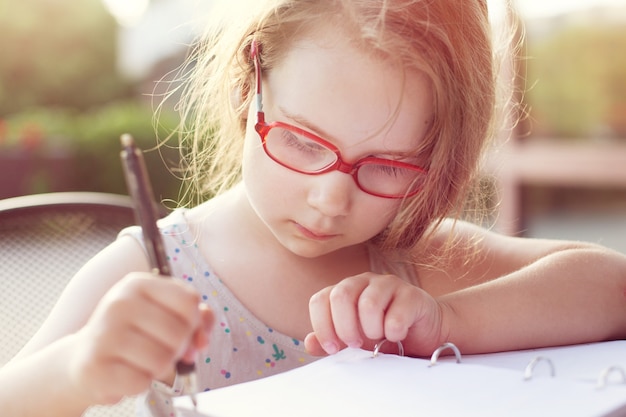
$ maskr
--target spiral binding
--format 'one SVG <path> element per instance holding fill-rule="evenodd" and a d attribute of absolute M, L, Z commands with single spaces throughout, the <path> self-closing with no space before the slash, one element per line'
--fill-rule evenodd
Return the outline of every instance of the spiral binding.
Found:
<path fill-rule="evenodd" d="M 454 352 L 457 364 L 461 362 L 461 354 L 459 349 L 452 342 L 447 342 L 442 345 L 434 351 L 431 357 L 430 367 L 436 364 L 441 353 L 447 349 L 450 349 Z M 381 347 L 389 340 L 384 339 L 375 345 L 372 357 L 376 357 L 379 355 Z M 404 348 L 402 342 L 398 341 L 397 343 L 399 356 L 404 356 Z"/>
<path fill-rule="evenodd" d="M 440 355 L 444 350 L 450 349 L 454 352 L 457 363 L 461 363 L 461 355 L 460 351 L 457 346 L 450 342 L 446 342 L 434 351 L 431 357 L 430 367 L 434 366 L 437 362 Z"/>
<path fill-rule="evenodd" d="M 553 362 L 549 358 L 542 356 L 537 356 L 531 360 L 528 364 L 525 369 L 524 380 L 528 380 L 532 379 L 533 375 L 534 369 L 538 363 L 542 362 L 546 362 L 549 366 L 550 370 L 550 376 L 553 377 L 555 376 L 555 370 Z"/>
<path fill-rule="evenodd" d="M 600 377 L 599 375 L 597 386 L 599 389 L 603 389 L 608 383 L 609 376 L 612 374 L 618 373 L 621 378 L 621 383 L 626 383 L 626 373 L 622 367 L 616 366 L 610 366 L 601 372 Z"/>
<path fill-rule="evenodd" d="M 602 371 L 600 374 L 596 385 L 598 389 L 603 389 L 609 384 L 609 377 L 613 374 L 618 374 L 621 380 L 621 383 L 626 384 L 626 372 L 621 366 L 610 366 Z M 554 377 L 556 373 L 554 365 L 551 359 L 543 356 L 537 356 L 530 361 L 525 369 L 524 378 L 525 380 L 529 380 L 533 378 L 534 369 L 538 363 L 545 362 L 550 366 L 550 376 Z"/>
<path fill-rule="evenodd" d="M 379 355 L 381 346 L 389 340 L 385 339 L 384 339 L 375 345 L 372 357 L 376 357 Z M 400 356 L 404 356 L 404 349 L 403 345 L 401 341 L 397 342 L 398 351 L 398 355 Z"/>
<path fill-rule="evenodd" d="M 617 374 L 621 381 L 619 382 L 626 385 L 626 370 L 619 366 L 610 366 L 602 371 L 598 377 L 597 386 L 598 389 L 603 389 L 609 384 L 611 375 Z M 555 377 L 556 373 L 554 363 L 550 358 L 543 356 L 537 356 L 530 360 L 525 369 L 524 374 L 524 380 L 531 380 L 534 376 L 536 366 L 540 363 L 545 362 L 549 367 L 551 377 Z M 450 342 L 446 342 L 434 351 L 431 357 L 429 367 L 436 365 L 442 352 L 448 349 L 453 350 L 457 363 L 461 363 L 462 357 L 461 353 L 457 346 Z M 384 339 L 375 345 L 372 356 L 374 358 L 378 356 L 381 348 L 388 340 Z M 398 356 L 405 356 L 404 349 L 402 342 L 398 340 L 397 344 L 398 350 Z"/>

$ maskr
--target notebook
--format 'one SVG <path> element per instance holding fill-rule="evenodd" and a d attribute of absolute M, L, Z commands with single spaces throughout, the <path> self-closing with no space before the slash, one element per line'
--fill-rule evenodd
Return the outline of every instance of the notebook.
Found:
<path fill-rule="evenodd" d="M 174 403 L 179 417 L 310 417 L 350 417 L 481 416 L 565 416 L 572 417 L 611 416 L 626 416 L 626 341 L 610 342 L 472 356 L 439 356 L 445 348 L 456 349 L 453 345 L 439 348 L 430 360 L 413 358 L 349 348 L 305 366 L 275 376 L 202 393 L 197 397 L 198 405 L 196 411 L 188 397 L 175 398 Z"/>

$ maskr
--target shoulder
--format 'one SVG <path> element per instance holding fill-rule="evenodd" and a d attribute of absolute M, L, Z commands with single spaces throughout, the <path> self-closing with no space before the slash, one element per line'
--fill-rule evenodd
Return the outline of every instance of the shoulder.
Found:
<path fill-rule="evenodd" d="M 77 273 L 70 282 L 70 287 L 80 291 L 92 292 L 95 298 L 102 295 L 125 276 L 132 272 L 150 272 L 148 257 L 143 240 L 142 228 L 138 226 L 130 226 L 120 231 L 116 239 L 85 264 Z M 177 209 L 159 221 L 159 228 L 164 236 L 171 232 L 172 228 L 185 223 L 185 209 Z"/>
<path fill-rule="evenodd" d="M 168 230 L 175 226 L 186 225 L 188 222 L 186 213 L 190 212 L 190 209 L 182 208 L 177 208 L 164 217 L 158 220 L 157 224 L 162 234 L 167 234 Z M 118 235 L 118 240 L 125 237 L 130 237 L 142 243 L 143 236 L 141 227 L 137 225 L 133 225 L 125 228 L 120 231 Z"/>

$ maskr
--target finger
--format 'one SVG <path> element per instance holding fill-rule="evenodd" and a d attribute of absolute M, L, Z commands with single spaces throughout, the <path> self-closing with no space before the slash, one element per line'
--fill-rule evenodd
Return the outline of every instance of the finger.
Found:
<path fill-rule="evenodd" d="M 334 354 L 340 350 L 340 341 L 335 331 L 331 312 L 329 294 L 330 296 L 331 287 L 322 290 L 312 296 L 309 302 L 309 308 L 312 327 L 319 345 L 328 354 Z"/>
<path fill-rule="evenodd" d="M 157 320 L 157 316 L 151 317 L 147 314 L 143 316 L 150 321 L 145 321 L 141 324 L 154 337 L 163 342 L 171 341 L 171 343 L 177 344 L 181 354 L 192 341 L 196 330 L 203 326 L 201 312 L 199 306 L 200 297 L 197 291 L 184 282 L 171 279 L 148 279 L 142 288 L 148 300 L 155 307 L 151 310 L 160 317 L 162 321 Z M 162 309 L 162 315 L 154 309 Z"/>
<path fill-rule="evenodd" d="M 117 297 L 109 299 L 101 306 L 93 320 L 94 326 L 103 326 L 110 333 L 123 342 L 123 336 L 128 332 L 134 332 L 150 339 L 153 343 L 163 345 L 175 352 L 182 351 L 192 335 L 194 322 L 198 320 L 191 317 L 184 318 L 180 313 L 154 301 L 154 298 L 146 295 L 147 290 L 132 287 Z M 194 314 L 199 315 L 199 311 Z"/>
<path fill-rule="evenodd" d="M 336 335 L 344 344 L 350 347 L 357 348 L 363 346 L 363 335 L 357 306 L 362 293 L 368 286 L 369 280 L 362 277 L 346 278 L 331 289 L 329 296 L 331 313 Z"/>
<path fill-rule="evenodd" d="M 181 359 L 184 363 L 191 363 L 196 360 L 198 352 L 209 345 L 211 333 L 214 325 L 215 319 L 213 312 L 208 306 L 201 304 L 199 307 L 201 318 L 200 325 L 193 334 L 191 342 Z"/>
<path fill-rule="evenodd" d="M 190 337 L 182 327 L 178 317 L 149 301 L 140 298 L 129 300 L 123 300 L 113 303 L 102 318 L 91 322 L 87 328 L 91 337 L 94 341 L 94 357 L 100 357 L 104 361 L 111 360 L 125 363 L 129 367 L 142 372 L 153 374 L 162 374 L 167 367 L 171 368 L 176 357 L 180 356 Z"/>
<path fill-rule="evenodd" d="M 177 349 L 167 344 L 156 341 L 151 335 L 129 328 L 129 331 L 116 339 L 118 343 L 116 357 L 117 361 L 123 362 L 129 367 L 135 369 L 137 372 L 151 375 L 154 378 L 167 374 L 172 370 L 174 363 L 178 355 Z"/>
<path fill-rule="evenodd" d="M 134 395 L 148 388 L 151 380 L 156 378 L 160 367 L 162 363 L 164 368 L 171 367 L 166 354 L 163 362 L 160 357 L 159 348 L 128 328 L 123 332 L 117 331 L 113 333 L 102 331 L 108 329 L 89 324 L 75 334 L 77 348 L 73 350 L 68 366 L 68 370 L 78 390 L 83 390 L 86 394 L 94 398 L 93 403 L 104 404 L 117 402 L 124 395 Z"/>
<path fill-rule="evenodd" d="M 183 331 L 182 337 L 185 337 L 186 350 L 183 356 L 183 360 L 188 359 L 192 362 L 197 351 L 205 347 L 209 343 L 210 335 L 215 322 L 215 317 L 212 310 L 206 305 L 199 302 L 199 295 L 195 289 L 183 282 L 169 281 L 174 284 L 179 288 L 167 288 L 167 284 L 162 284 L 165 291 L 152 291 L 151 296 L 163 307 L 169 308 L 170 313 L 183 320 L 179 325 L 179 330 Z M 171 334 L 167 337 L 177 340 L 177 334 Z M 177 301 L 175 296 L 179 297 Z"/>
<path fill-rule="evenodd" d="M 211 337 L 211 333 L 214 327 L 215 323 L 215 316 L 212 310 L 208 306 L 204 304 L 200 304 L 199 309 L 200 310 L 201 322 L 200 320 L 201 325 L 198 331 L 198 336 L 195 340 L 197 349 L 202 349 L 208 345 Z"/>
<path fill-rule="evenodd" d="M 378 341 L 385 337 L 385 333 L 384 324 L 387 310 L 394 296 L 394 292 L 396 288 L 390 277 L 381 277 L 371 280 L 369 285 L 364 289 L 359 298 L 358 303 L 358 313 L 361 327 L 364 334 L 368 339 Z"/>
<path fill-rule="evenodd" d="M 304 344 L 306 352 L 313 356 L 326 356 L 327 352 L 323 349 L 319 341 L 314 333 L 309 333 L 304 340 Z"/>
<path fill-rule="evenodd" d="M 199 320 L 199 315 L 197 312 L 200 299 L 199 294 L 191 287 L 187 284 L 181 281 L 173 279 L 157 278 L 152 274 L 146 273 L 131 273 L 110 290 L 104 298 L 102 305 L 113 300 L 124 300 L 144 298 L 177 316 L 183 321 L 195 322 Z"/>
<path fill-rule="evenodd" d="M 149 298 L 163 308 L 178 316 L 184 321 L 188 321 L 195 326 L 199 324 L 200 316 L 198 306 L 200 302 L 200 296 L 197 291 L 186 283 L 175 279 L 157 279 L 148 277 L 141 284 L 140 288 L 145 294 Z"/>
<path fill-rule="evenodd" d="M 195 329 L 200 327 L 201 315 L 197 301 L 198 297 L 196 293 L 185 285 L 171 280 L 160 280 L 146 274 L 135 274 L 130 276 L 122 284 L 107 295 L 92 317 L 95 327 L 102 326 L 111 334 L 111 338 L 119 339 L 119 343 L 124 343 L 124 336 L 126 332 L 134 332 L 152 340 L 152 343 L 160 345 L 172 351 L 174 356 L 182 356 L 191 342 Z"/>
<path fill-rule="evenodd" d="M 391 301 L 384 318 L 384 337 L 390 341 L 395 342 L 404 340 L 407 336 L 409 329 L 415 324 L 420 306 L 419 290 L 413 287 L 407 286 L 402 286 L 404 287 L 395 292 L 393 300 Z"/>
<path fill-rule="evenodd" d="M 193 338 L 195 320 L 190 318 L 186 320 L 168 310 L 163 309 L 162 306 L 149 302 L 136 306 L 142 310 L 137 313 L 130 324 L 132 328 L 131 330 L 148 338 L 154 343 L 167 348 L 176 356 L 181 356 Z"/>

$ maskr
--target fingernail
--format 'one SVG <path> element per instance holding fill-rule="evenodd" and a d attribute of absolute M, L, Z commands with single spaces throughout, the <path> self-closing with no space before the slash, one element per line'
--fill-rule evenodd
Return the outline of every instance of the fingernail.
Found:
<path fill-rule="evenodd" d="M 327 353 L 330 354 L 334 354 L 338 352 L 338 347 L 336 343 L 331 342 L 327 342 L 326 344 L 325 342 L 322 346 Z"/>
<path fill-rule="evenodd" d="M 355 341 L 347 343 L 347 345 L 351 348 L 360 348 L 363 344 L 364 343 L 360 340 L 356 340 L 358 341 Z"/>

